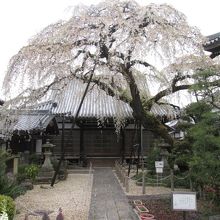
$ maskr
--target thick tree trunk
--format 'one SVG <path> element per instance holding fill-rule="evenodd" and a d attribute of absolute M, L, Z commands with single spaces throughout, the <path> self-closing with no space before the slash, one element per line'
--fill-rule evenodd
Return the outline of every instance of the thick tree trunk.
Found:
<path fill-rule="evenodd" d="M 154 133 L 163 138 L 171 147 L 169 151 L 172 149 L 174 142 L 173 138 L 170 136 L 166 127 L 150 112 L 150 109 L 144 108 L 143 102 L 141 100 L 140 93 L 136 83 L 133 75 L 131 71 L 125 69 L 124 74 L 127 79 L 127 83 L 128 82 L 132 98 L 130 105 L 133 110 L 133 114 L 134 118 L 140 122 L 146 129 L 150 130 Z M 150 106 L 147 107 L 150 108 Z"/>

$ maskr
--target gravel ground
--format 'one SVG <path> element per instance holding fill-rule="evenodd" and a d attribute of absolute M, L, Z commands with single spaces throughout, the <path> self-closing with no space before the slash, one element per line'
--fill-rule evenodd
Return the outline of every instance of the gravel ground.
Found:
<path fill-rule="evenodd" d="M 92 174 L 69 174 L 66 181 L 61 181 L 55 184 L 53 188 L 48 185 L 43 185 L 43 189 L 40 185 L 35 185 L 33 190 L 29 191 L 24 195 L 21 196 L 16 199 L 16 207 L 19 214 L 15 215 L 15 220 L 25 220 L 25 214 L 38 210 L 53 211 L 49 216 L 51 220 L 55 220 L 58 213 L 58 209 L 61 207 L 63 211 L 64 218 L 68 220 L 87 220 L 88 218 L 89 209 L 90 205 L 92 184 L 93 178 Z M 28 220 L 42 219 L 42 217 L 38 216 L 29 216 Z"/>
<path fill-rule="evenodd" d="M 15 220 L 25 220 L 25 214 L 40 210 L 43 210 L 47 212 L 52 212 L 49 214 L 50 220 L 55 220 L 58 213 L 58 209 L 61 207 L 63 211 L 64 217 L 67 220 L 87 220 L 90 206 L 93 177 L 93 174 L 69 174 L 67 180 L 58 182 L 53 188 L 48 185 L 43 185 L 43 189 L 40 185 L 35 185 L 33 190 L 28 191 L 25 195 L 19 197 L 15 200 L 18 213 L 20 213 L 15 216 Z M 146 195 L 166 195 L 171 193 L 170 188 L 160 187 L 154 187 L 146 186 Z M 138 196 L 142 195 L 142 186 L 137 186 L 134 180 L 130 179 L 129 182 L 129 193 L 125 193 L 129 196 Z M 42 219 L 42 216 L 34 216 L 30 215 L 27 220 L 33 220 Z M 122 187 L 124 190 L 126 188 Z"/>

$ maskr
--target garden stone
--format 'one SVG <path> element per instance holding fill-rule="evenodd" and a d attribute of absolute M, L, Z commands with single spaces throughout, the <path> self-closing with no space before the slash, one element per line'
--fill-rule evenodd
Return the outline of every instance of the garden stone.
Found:
<path fill-rule="evenodd" d="M 25 181 L 20 184 L 20 185 L 26 189 L 27 190 L 32 190 L 33 188 L 33 183 L 29 180 L 25 180 Z"/>

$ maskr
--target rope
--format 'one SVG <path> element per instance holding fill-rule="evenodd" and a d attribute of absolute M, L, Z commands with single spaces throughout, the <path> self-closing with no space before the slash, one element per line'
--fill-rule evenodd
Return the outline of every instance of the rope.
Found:
<path fill-rule="evenodd" d="M 116 172 L 122 172 L 123 170 L 122 171 L 123 166 L 121 165 L 116 161 L 115 168 L 116 168 Z M 170 175 L 166 176 L 162 178 L 159 178 L 160 182 L 161 180 L 165 180 L 171 177 L 170 176 Z M 156 182 L 158 180 L 156 179 L 155 179 L 148 177 L 145 175 L 145 179 L 146 178 L 150 180 L 152 180 Z M 136 181 L 142 180 L 142 175 L 140 178 L 136 179 Z M 131 178 L 132 177 L 128 177 L 129 181 Z"/>
<path fill-rule="evenodd" d="M 159 179 L 161 180 L 165 180 L 171 177 L 171 175 L 169 175 L 167 176 Z"/>
<path fill-rule="evenodd" d="M 170 176 L 170 175 L 167 176 L 162 178 L 158 178 L 158 180 L 163 181 L 161 180 L 165 180 L 171 177 Z M 151 178 L 147 176 L 145 176 L 145 178 L 153 181 L 157 181 L 157 179 Z M 136 179 L 136 181 L 139 181 L 141 179 L 142 181 L 142 177 L 138 178 L 140 179 Z"/>
<path fill-rule="evenodd" d="M 189 178 L 189 174 L 188 174 L 184 177 L 178 177 L 174 175 L 174 179 L 175 178 L 179 180 L 183 180 L 187 178 Z"/>

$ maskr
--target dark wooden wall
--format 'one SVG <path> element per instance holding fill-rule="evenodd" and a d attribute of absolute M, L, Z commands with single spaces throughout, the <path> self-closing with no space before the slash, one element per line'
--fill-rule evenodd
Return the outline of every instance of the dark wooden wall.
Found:
<path fill-rule="evenodd" d="M 72 129 L 65 129 L 64 132 L 64 139 L 65 155 L 71 157 L 79 157 L 80 147 L 80 130 L 78 129 L 70 130 Z M 62 133 L 62 129 L 59 130 L 59 135 L 53 135 L 49 137 L 51 143 L 55 145 L 54 149 L 53 150 L 54 155 L 60 155 L 61 153 L 61 147 Z"/>
<path fill-rule="evenodd" d="M 76 158 L 80 156 L 81 151 L 80 146 L 83 147 L 83 151 L 87 157 L 122 157 L 122 155 L 129 158 L 130 154 L 132 145 L 135 144 L 133 140 L 136 132 L 132 129 L 125 129 L 122 134 L 118 137 L 115 132 L 115 129 L 111 128 L 104 129 L 92 128 L 84 128 L 80 130 L 79 128 L 77 129 L 64 129 L 64 139 L 65 155 L 71 157 Z M 51 143 L 55 144 L 54 151 L 54 155 L 60 155 L 61 151 L 62 128 L 61 130 L 60 128 L 59 135 L 50 136 Z M 152 133 L 144 130 L 142 140 L 143 140 L 143 144 L 145 155 L 147 151 L 152 144 L 154 138 Z"/>
<path fill-rule="evenodd" d="M 109 130 L 101 129 L 85 130 L 87 129 L 84 130 L 84 142 L 85 154 L 90 157 L 95 156 L 101 156 L 116 157 L 120 156 L 120 154 L 122 146 L 121 138 L 118 138 L 113 129 L 107 129 Z"/>

